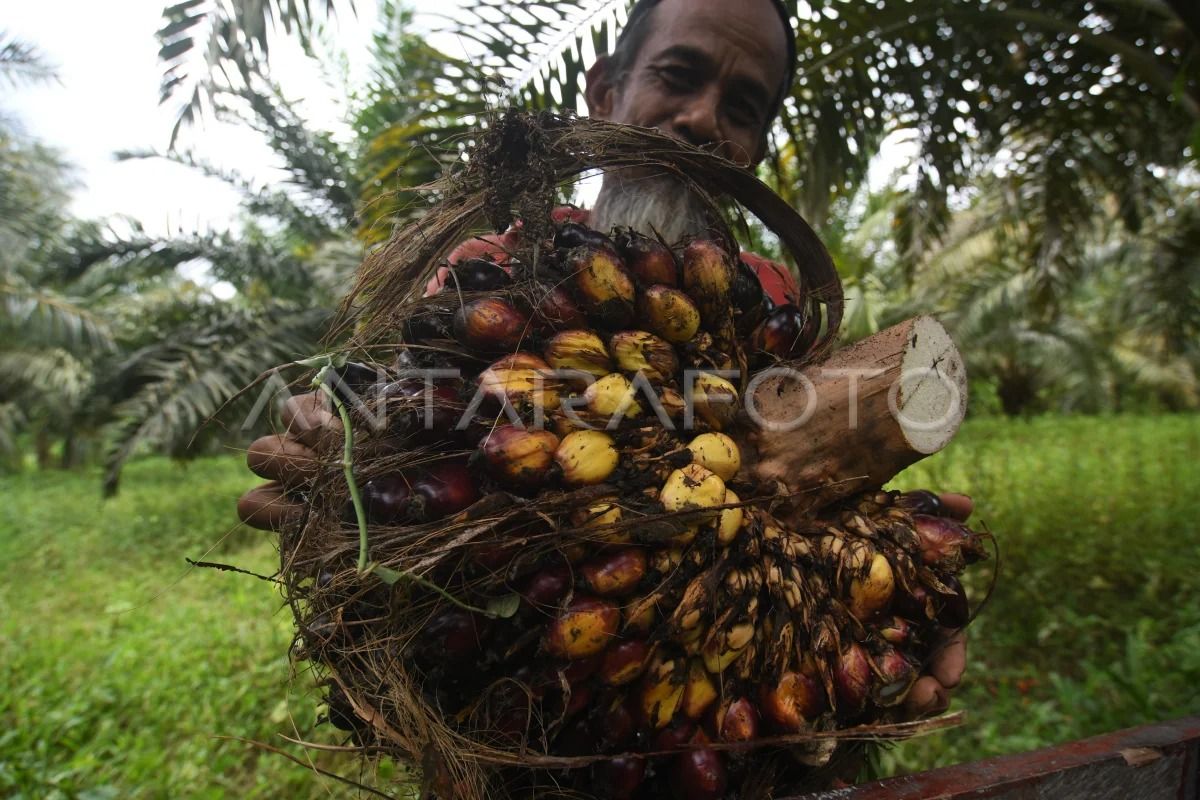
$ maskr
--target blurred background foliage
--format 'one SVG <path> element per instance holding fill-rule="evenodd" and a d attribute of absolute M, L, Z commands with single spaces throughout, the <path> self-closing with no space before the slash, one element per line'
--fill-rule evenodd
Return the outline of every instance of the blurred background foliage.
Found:
<path fill-rule="evenodd" d="M 360 11 L 348 0 L 188 0 L 165 8 L 160 33 L 163 101 L 178 108 L 176 131 L 219 117 L 259 131 L 289 175 L 285 183 L 265 187 L 183 149 L 121 153 L 121 158 L 168 159 L 227 182 L 242 192 L 242 215 L 224 231 L 151 237 L 131 219 L 79 220 L 66 212 L 73 170 L 0 107 L 0 437 L 1 488 L 11 507 L 0 540 L 0 569 L 59 589 L 28 593 L 20 580 L 0 585 L 0 675 L 9 689 L 0 703 L 0 794 L 34 797 L 201 796 L 325 796 L 334 787 L 276 757 L 207 736 L 215 730 L 269 739 L 285 729 L 333 743 L 332 732 L 311 733 L 319 711 L 307 695 L 292 707 L 286 693 L 288 620 L 263 617 L 273 588 L 238 575 L 174 584 L 181 549 L 237 551 L 238 564 L 269 573 L 273 547 L 234 526 L 232 498 L 255 482 L 236 457 L 200 460 L 180 479 L 149 453 L 185 458 L 247 443 L 255 432 L 237 428 L 257 398 L 240 398 L 197 438 L 195 428 L 267 368 L 320 350 L 320 332 L 365 252 L 417 215 L 428 198 L 416 189 L 459 160 L 491 108 L 578 108 L 584 65 L 609 48 L 625 17 L 626 1 L 468 0 L 440 24 L 472 47 L 469 61 L 436 50 L 400 2 L 380 3 L 367 80 L 344 85 L 345 131 L 321 130 L 302 114 L 284 75 L 271 74 L 272 43 L 293 37 L 333 83 L 343 79 L 335 18 Z M 970 679 L 960 696 L 976 720 L 966 729 L 887 751 L 878 766 L 886 772 L 947 764 L 1200 710 L 1195 510 L 1200 351 L 1200 14 L 1189 0 L 792 0 L 801 69 L 759 174 L 808 217 L 832 250 L 847 287 L 846 339 L 856 339 L 920 311 L 946 320 L 972 367 L 972 416 L 955 446 L 901 477 L 897 484 L 969 491 L 1004 542 L 1004 576 L 973 637 Z M 0 84 L 8 91 L 57 78 L 36 47 L 0 32 Z M 112 492 L 129 463 L 128 488 L 97 512 L 77 500 L 101 483 Z M 218 295 L 180 269 L 198 264 L 233 290 Z M 353 769 L 335 756 L 319 755 L 317 766 Z"/>

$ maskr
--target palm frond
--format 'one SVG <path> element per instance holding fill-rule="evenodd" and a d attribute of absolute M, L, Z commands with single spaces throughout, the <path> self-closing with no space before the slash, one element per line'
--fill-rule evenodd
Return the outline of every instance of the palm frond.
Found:
<path fill-rule="evenodd" d="M 162 26 L 157 33 L 160 48 L 158 56 L 165 69 L 160 83 L 160 103 L 183 97 L 170 138 L 172 149 L 182 128 L 212 109 L 215 94 L 220 87 L 229 88 L 231 74 L 242 74 L 248 64 L 264 62 L 269 58 L 271 32 L 278 27 L 286 34 L 296 36 L 306 49 L 315 26 L 321 19 L 333 17 L 341 7 L 354 14 L 354 0 L 184 0 L 164 8 Z"/>
<path fill-rule="evenodd" d="M 11 278 L 0 284 L 0 329 L 8 342 L 19 338 L 22 342 L 61 347 L 75 351 L 101 352 L 113 349 L 114 343 L 108 322 L 71 299 L 48 290 L 19 283 Z"/>
<path fill-rule="evenodd" d="M 0 29 L 0 77 L 14 87 L 24 83 L 39 83 L 57 80 L 57 72 L 47 61 L 43 53 L 35 46 L 10 35 Z"/>
<path fill-rule="evenodd" d="M 183 458 L 197 430 L 258 376 L 277 365 L 312 353 L 330 313 L 322 309 L 299 310 L 290 306 L 278 306 L 269 313 L 251 315 L 235 310 L 203 329 L 180 329 L 170 340 L 139 350 L 113 373 L 108 393 L 118 398 L 125 394 L 114 409 L 114 420 L 105 428 L 109 444 L 106 451 L 104 491 L 110 495 L 116 492 L 123 467 L 134 455 L 154 448 Z M 239 409 L 235 406 L 226 409 L 230 422 Z"/>
<path fill-rule="evenodd" d="M 245 211 L 252 216 L 269 218 L 279 221 L 299 236 L 306 239 L 320 239 L 335 235 L 338 229 L 345 228 L 346 222 L 318 209 L 311 209 L 292 193 L 283 190 L 257 186 L 238 171 L 222 167 L 191 152 L 171 151 L 163 152 L 153 149 L 119 150 L 113 155 L 119 161 L 160 159 L 192 169 L 202 175 L 219 180 L 234 188 L 242 195 Z"/>
<path fill-rule="evenodd" d="M 498 76 L 505 89 L 505 95 L 497 100 L 514 100 L 528 107 L 539 108 L 554 107 L 575 111 L 580 102 L 583 73 L 595 56 L 609 51 L 615 42 L 618 31 L 625 22 L 630 0 L 536 0 L 518 3 L 511 0 L 472 0 L 450 19 L 447 27 L 458 37 L 472 43 L 471 56 L 478 70 Z"/>

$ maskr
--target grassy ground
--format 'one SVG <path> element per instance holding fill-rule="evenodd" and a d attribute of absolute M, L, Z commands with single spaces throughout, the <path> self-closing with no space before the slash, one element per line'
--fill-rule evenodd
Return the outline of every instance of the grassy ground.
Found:
<path fill-rule="evenodd" d="M 117 798 L 318 797 L 338 788 L 280 757 L 219 736 L 242 737 L 284 745 L 277 734 L 310 733 L 318 711 L 303 678 L 289 691 L 290 616 L 271 585 L 242 575 L 188 569 L 184 557 L 200 558 L 215 545 L 211 558 L 269 574 L 277 562 L 275 550 L 265 536 L 244 529 L 226 537 L 236 521 L 231 501 L 254 481 L 237 458 L 203 460 L 182 469 L 159 459 L 134 464 L 117 499 L 101 502 L 97 475 L 32 474 L 0 480 L 7 507 L 0 529 L 0 714 L 0 796 L 38 798 Z M 317 732 L 316 739 L 332 741 L 330 733 Z"/>
<path fill-rule="evenodd" d="M 965 727 L 900 746 L 882 758 L 884 772 L 907 771 L 1039 747 L 1146 722 L 1200 713 L 1200 527 L 1194 505 L 1200 498 L 1200 417 L 1181 416 L 1150 418 L 1041 418 L 1029 421 L 983 420 L 972 422 L 948 450 L 897 477 L 898 488 L 939 487 L 968 492 L 978 501 L 974 523 L 994 530 L 1001 549 L 1001 571 L 992 599 L 970 631 L 968 674 L 955 703 L 970 714 Z M 968 585 L 979 598 L 989 577 L 977 567 Z"/>
<path fill-rule="evenodd" d="M 272 586 L 249 577 L 188 569 L 183 557 L 209 557 L 270 573 L 276 556 L 268 538 L 234 528 L 232 499 L 254 482 L 234 457 L 178 467 L 156 459 L 133 465 L 116 500 L 100 502 L 97 475 L 33 474 L 0 478 L 0 493 L 8 505 L 0 529 L 0 796 L 33 798 L 186 797 L 315 797 L 344 794 L 337 784 L 228 736 L 283 744 L 280 734 L 334 742 L 332 732 L 312 728 L 318 712 L 304 675 L 289 688 L 290 620 Z M 973 628 L 969 676 L 955 703 L 971 711 L 966 727 L 891 749 L 880 759 L 883 770 L 904 771 L 1040 746 L 1152 720 L 1200 712 L 1200 554 L 1193 502 L 1200 497 L 1200 418 L 1192 417 L 972 421 L 949 450 L 900 477 L 897 485 L 954 488 L 976 496 L 980 520 L 995 531 L 1003 549 L 1000 581 L 989 606 Z M 318 763 L 349 771 L 351 764 L 326 756 Z M 987 576 L 977 570 L 976 591 Z"/>

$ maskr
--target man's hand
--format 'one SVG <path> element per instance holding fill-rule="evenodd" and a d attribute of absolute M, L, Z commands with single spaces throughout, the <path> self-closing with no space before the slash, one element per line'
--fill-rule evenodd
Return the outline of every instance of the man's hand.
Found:
<path fill-rule="evenodd" d="M 944 712 L 949 706 L 951 692 L 960 682 L 966 666 L 966 640 L 964 631 L 947 630 L 943 631 L 944 641 L 935 644 L 935 651 L 926 673 L 914 683 L 905 701 L 905 709 L 911 718 L 931 716 Z M 965 522 L 973 511 L 973 501 L 967 495 L 948 493 L 939 495 L 943 515 Z"/>
<path fill-rule="evenodd" d="M 303 505 L 289 496 L 288 491 L 304 486 L 316 473 L 317 455 L 314 449 L 326 438 L 341 433 L 341 421 L 329 406 L 328 398 L 319 392 L 288 397 L 281 414 L 285 433 L 265 436 L 252 443 L 247 453 L 247 465 L 256 474 L 271 481 L 247 492 L 238 500 L 238 515 L 245 524 L 264 530 L 278 531 L 300 518 Z"/>

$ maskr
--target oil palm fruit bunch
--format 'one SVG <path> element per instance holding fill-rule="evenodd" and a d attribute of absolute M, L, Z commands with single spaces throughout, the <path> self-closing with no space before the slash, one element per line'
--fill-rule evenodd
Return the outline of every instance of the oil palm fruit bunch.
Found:
<path fill-rule="evenodd" d="M 365 408 L 382 413 L 389 446 L 362 487 L 370 532 L 425 544 L 468 536 L 472 508 L 484 497 L 508 497 L 509 504 L 477 540 L 419 563 L 438 593 L 397 582 L 386 599 L 364 608 L 354 581 L 305 605 L 303 653 L 371 686 L 364 696 L 394 731 L 404 723 L 383 664 L 402 670 L 414 696 L 440 712 L 454 732 L 486 745 L 576 761 L 564 772 L 505 767 L 488 792 L 533 790 L 538 776 L 607 798 L 678 796 L 702 800 L 737 797 L 768 755 L 754 743 L 793 736 L 791 769 L 817 769 L 830 755 L 830 745 L 804 736 L 895 718 L 944 627 L 964 626 L 971 615 L 958 575 L 985 555 L 980 535 L 937 514 L 936 497 L 877 491 L 851 498 L 800 522 L 780 520 L 743 469 L 740 366 L 803 358 L 816 343 L 820 316 L 795 305 L 773 306 L 752 272 L 715 240 L 697 239 L 676 248 L 628 229 L 606 234 L 569 222 L 539 244 L 543 259 L 537 272 L 476 260 L 456 268 L 452 304 L 432 305 L 422 329 L 408 328 L 401 358 L 366 395 Z M 362 741 L 373 728 L 355 717 L 341 685 L 331 688 L 329 719 Z M 430 784 L 438 797 L 470 793 L 447 766 L 433 765 Z M 453 379 L 422 379 L 421 366 L 460 370 Z M 514 597 L 511 613 L 491 614 L 489 601 Z M 385 645 L 362 640 L 371 624 L 386 630 Z"/>
<path fill-rule="evenodd" d="M 417 768 L 427 797 L 476 799 L 563 796 L 754 800 L 817 782 L 836 753 L 830 731 L 897 720 L 906 695 L 946 629 L 964 626 L 973 614 L 959 577 L 985 554 L 985 537 L 941 516 L 934 496 L 870 490 L 799 514 L 759 479 L 745 395 L 752 372 L 782 362 L 802 366 L 825 354 L 843 310 L 837 272 L 807 223 L 740 168 L 650 131 L 598 122 L 511 113 L 491 123 L 463 168 L 440 184 L 438 206 L 372 254 L 345 306 L 353 344 L 374 363 L 345 373 L 343 436 L 322 442 L 305 519 L 280 534 L 281 570 L 298 627 L 295 655 L 313 662 L 326 681 L 327 720 L 367 753 L 395 755 Z M 772 229 L 800 266 L 803 295 L 776 306 L 718 223 L 711 235 L 672 243 L 628 229 L 601 231 L 551 213 L 553 188 L 586 168 L 632 164 L 688 175 L 711 196 L 725 194 Z M 452 265 L 435 263 L 480 212 L 507 234 Z M 442 292 L 416 299 L 438 266 L 446 277 Z"/>

